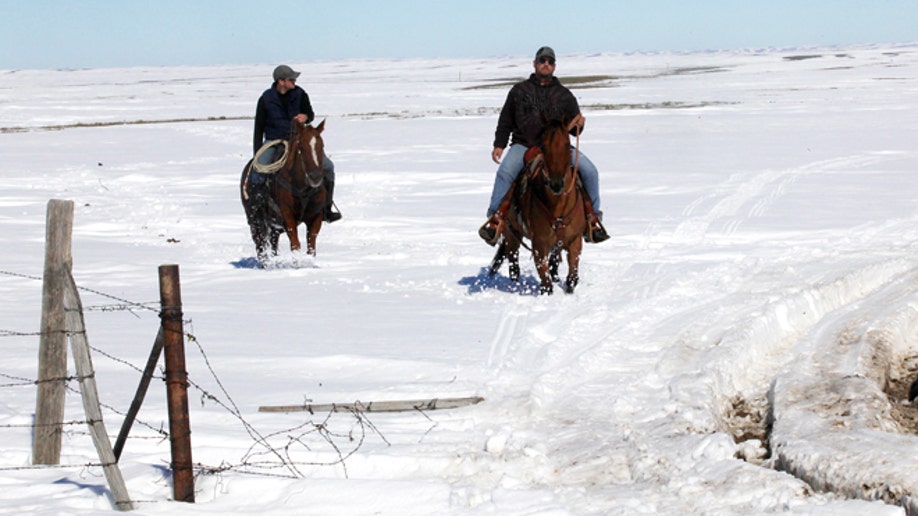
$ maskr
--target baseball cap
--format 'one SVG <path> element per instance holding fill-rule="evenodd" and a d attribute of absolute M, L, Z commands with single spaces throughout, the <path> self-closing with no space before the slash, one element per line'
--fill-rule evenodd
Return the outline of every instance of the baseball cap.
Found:
<path fill-rule="evenodd" d="M 286 65 L 280 65 L 275 68 L 273 74 L 274 81 L 292 79 L 297 79 L 301 73 L 293 70 L 290 66 Z"/>
<path fill-rule="evenodd" d="M 555 59 L 555 54 L 552 48 L 546 46 L 542 46 L 537 52 L 535 58 L 537 61 L 543 57 L 550 57 L 551 59 Z"/>

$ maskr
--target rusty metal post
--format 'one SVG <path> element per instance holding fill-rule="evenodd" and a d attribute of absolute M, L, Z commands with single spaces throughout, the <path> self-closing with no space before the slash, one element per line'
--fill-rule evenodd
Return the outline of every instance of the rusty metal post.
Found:
<path fill-rule="evenodd" d="M 167 394 L 173 477 L 173 496 L 176 501 L 194 503 L 194 480 L 193 475 L 190 434 L 191 434 L 187 390 L 188 385 L 184 349 L 184 338 L 181 297 L 178 265 L 160 265 L 159 276 L 161 303 L 161 326 L 164 339 Z"/>

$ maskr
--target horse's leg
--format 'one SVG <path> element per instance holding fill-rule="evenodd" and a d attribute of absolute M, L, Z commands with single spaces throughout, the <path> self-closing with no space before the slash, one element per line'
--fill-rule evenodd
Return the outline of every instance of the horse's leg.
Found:
<path fill-rule="evenodd" d="M 559 269 L 561 259 L 561 251 L 559 247 L 553 247 L 550 253 L 549 264 L 549 274 L 552 282 L 560 282 Z"/>
<path fill-rule="evenodd" d="M 251 237 L 255 246 L 256 252 L 256 258 L 263 267 L 268 260 L 267 251 L 267 244 L 270 232 L 271 231 L 265 218 L 264 213 L 258 210 L 251 209 L 251 207 L 246 206 L 247 223 L 249 225 Z"/>
<path fill-rule="evenodd" d="M 549 270 L 549 264 L 551 251 L 549 247 L 544 245 L 539 245 L 533 241 L 533 255 L 534 261 L 540 280 L 540 294 L 553 294 L 553 286 Z"/>
<path fill-rule="evenodd" d="M 506 251 L 507 245 L 505 240 L 499 246 L 491 262 L 488 273 L 489 276 L 492 277 L 498 273 L 501 265 L 506 257 L 507 256 Z"/>
<path fill-rule="evenodd" d="M 317 236 L 321 227 L 323 220 L 322 214 L 321 214 L 307 224 L 307 255 L 316 256 L 316 248 Z"/>
<path fill-rule="evenodd" d="M 509 271 L 508 272 L 510 279 L 514 281 L 519 281 L 521 273 L 519 259 L 519 252 L 518 247 L 516 250 L 508 254 L 509 263 L 508 266 Z"/>
<path fill-rule="evenodd" d="M 278 252 L 279 239 L 281 231 L 272 227 L 268 227 L 269 237 L 269 242 L 273 256 L 277 256 Z"/>
<path fill-rule="evenodd" d="M 509 277 L 512 281 L 519 281 L 520 277 L 519 250 L 521 244 L 517 239 L 512 239 L 507 241 L 506 256 L 508 261 Z"/>
<path fill-rule="evenodd" d="M 568 270 L 568 274 L 565 287 L 565 292 L 569 294 L 573 293 L 575 288 L 579 282 L 579 264 L 583 243 L 582 239 L 579 236 L 573 239 L 567 250 Z"/>
<path fill-rule="evenodd" d="M 298 237 L 298 230 L 297 232 L 298 221 L 294 216 L 291 209 L 286 208 L 282 208 L 282 213 L 284 225 L 284 230 L 290 242 L 290 248 L 292 252 L 298 251 L 301 247 L 301 244 Z"/>
<path fill-rule="evenodd" d="M 250 222 L 250 229 L 252 237 L 256 250 L 256 259 L 263 267 L 268 260 L 266 249 L 267 236 L 265 234 L 266 229 L 263 224 L 259 225 L 258 222 Z"/>

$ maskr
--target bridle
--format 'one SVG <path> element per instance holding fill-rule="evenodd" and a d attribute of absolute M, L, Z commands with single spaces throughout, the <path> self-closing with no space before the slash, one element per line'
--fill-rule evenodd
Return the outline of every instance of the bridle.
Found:
<path fill-rule="evenodd" d="M 572 203 L 570 208 L 560 216 L 555 216 L 546 204 L 538 195 L 533 195 L 534 203 L 552 222 L 551 228 L 558 237 L 558 243 L 555 245 L 561 245 L 561 236 L 560 232 L 569 226 L 578 207 L 576 203 Z M 554 196 L 561 197 L 569 195 L 577 185 L 577 174 L 579 162 L 579 126 L 576 134 L 577 142 L 575 149 L 576 154 L 574 166 L 566 165 L 565 179 L 566 185 L 564 189 L 559 193 L 554 192 L 550 187 L 546 189 Z M 543 158 L 540 166 L 541 170 L 539 174 L 547 185 L 550 181 L 549 168 L 544 159 L 545 150 L 543 146 L 542 150 Z M 531 221 L 527 221 L 527 226 L 532 227 Z M 566 180 L 569 174 L 570 180 Z M 570 162 L 569 158 L 566 162 Z"/>

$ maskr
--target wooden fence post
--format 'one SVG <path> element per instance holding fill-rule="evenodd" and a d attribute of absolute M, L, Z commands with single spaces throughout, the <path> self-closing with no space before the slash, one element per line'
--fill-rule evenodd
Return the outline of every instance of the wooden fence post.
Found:
<path fill-rule="evenodd" d="M 33 465 L 52 465 L 60 463 L 61 445 L 62 436 L 61 431 L 64 415 L 67 368 L 67 341 L 63 303 L 63 293 L 62 278 L 64 273 L 69 274 L 72 266 L 71 247 L 71 238 L 73 222 L 73 201 L 50 200 L 47 207 L 45 257 L 43 279 L 42 308 L 39 348 L 39 366 L 33 440 Z"/>
<path fill-rule="evenodd" d="M 174 500 L 194 503 L 194 491 L 193 465 L 191 452 L 189 411 L 187 393 L 188 377 L 185 363 L 183 319 L 178 265 L 160 265 L 159 276 L 161 303 L 161 326 L 164 339 L 168 413 L 169 419 L 173 477 Z"/>
<path fill-rule="evenodd" d="M 103 467 L 103 471 L 118 509 L 123 511 L 134 509 L 111 446 L 111 443 L 103 423 L 101 409 L 84 321 L 82 306 L 71 272 L 66 272 L 62 279 L 64 284 L 64 306 L 76 373 L 79 379 L 81 395 L 85 414 L 93 441 Z"/>

